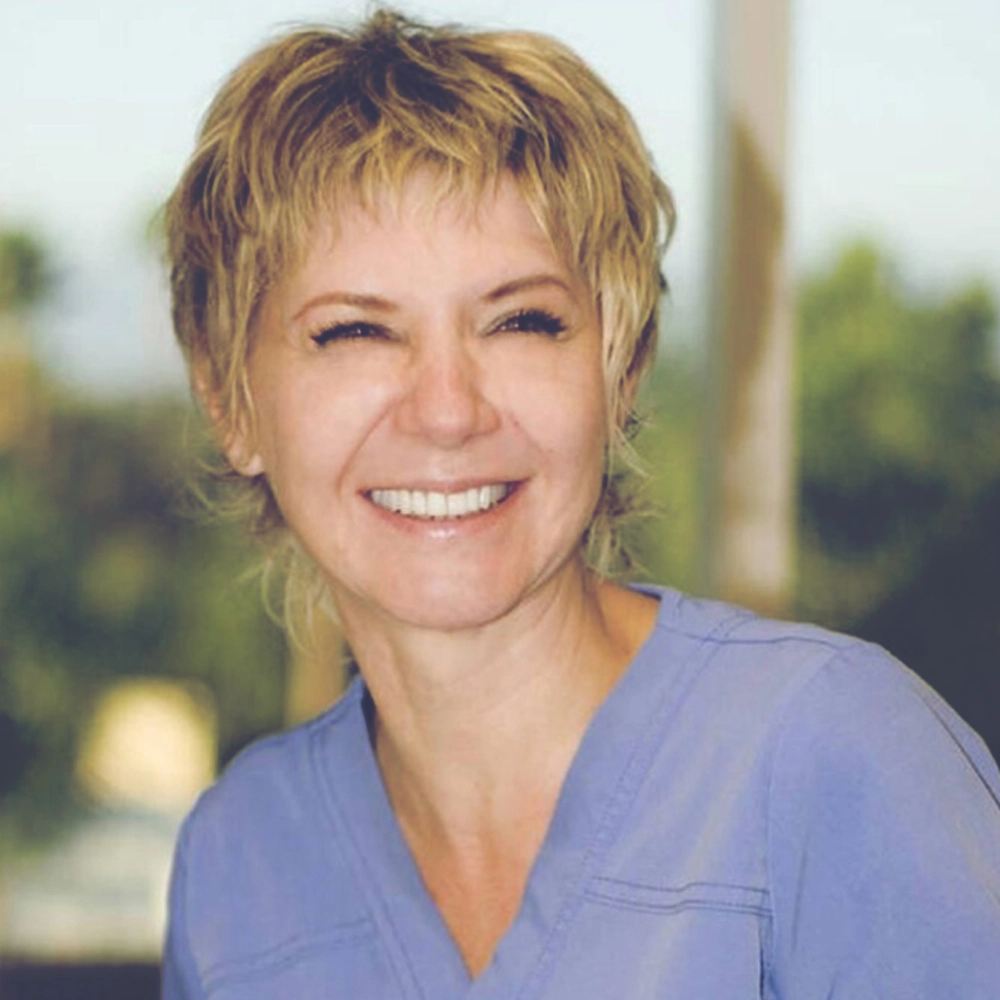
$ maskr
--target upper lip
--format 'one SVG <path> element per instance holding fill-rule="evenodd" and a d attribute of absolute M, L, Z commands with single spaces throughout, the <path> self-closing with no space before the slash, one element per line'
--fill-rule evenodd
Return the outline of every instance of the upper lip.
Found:
<path fill-rule="evenodd" d="M 514 487 L 522 480 L 503 477 L 475 477 L 444 481 L 438 480 L 413 480 L 403 483 L 383 483 L 365 488 L 362 492 L 370 494 L 376 490 L 402 490 L 422 492 L 435 492 L 448 494 L 463 492 L 470 489 L 501 484 Z"/>

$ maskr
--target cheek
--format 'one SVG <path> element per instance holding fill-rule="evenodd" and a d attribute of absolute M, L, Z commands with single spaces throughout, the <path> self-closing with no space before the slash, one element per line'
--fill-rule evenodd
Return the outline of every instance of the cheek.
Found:
<path fill-rule="evenodd" d="M 267 472 L 280 503 L 281 494 L 316 481 L 328 484 L 341 478 L 350 468 L 352 458 L 368 437 L 386 407 L 389 393 L 382 383 L 317 378 L 300 380 L 271 389 L 258 407 L 260 448 Z"/>
<path fill-rule="evenodd" d="M 553 436 L 557 434 L 564 450 L 576 453 L 582 461 L 595 455 L 602 457 L 607 433 L 607 412 L 603 376 L 599 366 L 592 364 L 569 366 L 550 384 L 545 396 L 544 419 L 549 422 Z"/>
<path fill-rule="evenodd" d="M 595 333 L 581 336 L 571 344 L 557 344 L 527 340 L 521 342 L 513 341 L 500 345 L 484 363 L 484 370 L 490 373 L 490 380 L 513 412 L 554 424 L 578 428 L 585 437 L 593 437 L 594 428 L 601 438 L 606 434 L 606 397 L 599 338 Z"/>
<path fill-rule="evenodd" d="M 551 372 L 547 378 L 520 382 L 514 404 L 514 411 L 523 430 L 545 454 L 548 474 L 566 484 L 578 497 L 581 504 L 589 503 L 600 488 L 607 438 L 607 415 L 603 376 L 599 368 L 591 365 L 564 365 L 561 371 Z"/>

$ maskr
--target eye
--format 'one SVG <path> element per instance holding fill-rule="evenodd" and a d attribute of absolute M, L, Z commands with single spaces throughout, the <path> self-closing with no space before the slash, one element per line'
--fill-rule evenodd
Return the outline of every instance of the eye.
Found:
<path fill-rule="evenodd" d="M 370 339 L 385 339 L 388 334 L 384 327 L 366 322 L 356 321 L 335 324 L 329 327 L 325 327 L 310 335 L 311 339 L 320 347 L 335 341 L 354 341 Z"/>
<path fill-rule="evenodd" d="M 566 329 L 565 323 L 557 316 L 545 310 L 539 309 L 523 309 L 500 321 L 491 332 L 513 332 L 536 333 L 551 337 L 557 336 Z"/>

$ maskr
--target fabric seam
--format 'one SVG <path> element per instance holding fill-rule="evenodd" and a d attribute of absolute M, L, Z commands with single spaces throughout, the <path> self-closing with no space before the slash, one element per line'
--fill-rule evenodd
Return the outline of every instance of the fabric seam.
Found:
<path fill-rule="evenodd" d="M 547 936 L 538 959 L 515 994 L 517 1000 L 525 1000 L 538 983 L 543 982 L 555 960 L 559 941 L 564 939 L 563 931 L 576 917 L 586 896 L 587 884 L 593 876 L 592 870 L 598 857 L 605 852 L 613 841 L 619 816 L 627 811 L 625 800 L 632 801 L 649 769 L 651 758 L 641 770 L 641 774 L 632 774 L 640 768 L 642 752 L 652 741 L 650 736 L 655 724 L 659 724 L 667 697 L 666 693 L 634 742 L 628 760 L 611 792 L 595 833 L 580 865 L 579 874 L 567 895 L 562 907 Z M 717 624 L 703 639 L 727 635 L 749 616 L 748 612 L 737 611 Z M 705 668 L 717 651 L 713 650 L 703 661 L 698 672 Z M 658 623 L 656 628 L 678 633 L 668 625 Z M 687 667 L 696 654 L 692 653 L 681 666 Z"/>
<path fill-rule="evenodd" d="M 280 944 L 242 960 L 233 960 L 221 963 L 206 972 L 204 977 L 206 990 L 210 994 L 224 985 L 263 979 L 329 947 L 343 947 L 372 936 L 374 931 L 370 921 L 365 918 L 324 931 L 306 935 L 298 935 Z"/>
<path fill-rule="evenodd" d="M 399 938 L 394 925 L 385 911 L 385 903 L 380 894 L 370 889 L 376 882 L 360 849 L 349 823 L 344 820 L 335 791 L 325 777 L 316 756 L 317 750 L 314 742 L 310 740 L 309 749 L 310 764 L 314 781 L 319 789 L 324 808 L 336 827 L 340 829 L 350 846 L 351 857 L 348 862 L 356 869 L 360 867 L 360 883 L 370 910 L 376 910 L 378 915 L 374 917 L 376 928 L 383 926 L 387 927 L 394 943 L 394 948 L 382 946 L 397 982 L 404 995 L 414 995 L 424 1000 L 424 994 L 409 957 Z M 398 952 L 408 974 L 410 989 L 400 972 L 397 956 L 393 953 Z M 355 693 L 353 701 L 360 696 Z"/>
<path fill-rule="evenodd" d="M 788 736 L 794 717 L 793 708 L 828 669 L 839 660 L 847 661 L 850 649 L 865 645 L 859 642 L 845 647 L 834 648 L 832 654 L 816 665 L 811 673 L 803 677 L 799 685 L 788 695 L 773 737 L 764 796 L 765 804 L 765 838 L 764 842 L 765 864 L 770 897 L 772 901 L 771 918 L 772 924 L 767 953 L 762 957 L 768 982 L 773 984 L 776 966 L 774 952 L 774 940 L 779 929 L 779 917 L 777 911 L 777 902 L 771 889 L 774 884 L 772 860 L 772 823 L 775 775 L 783 746 Z"/>

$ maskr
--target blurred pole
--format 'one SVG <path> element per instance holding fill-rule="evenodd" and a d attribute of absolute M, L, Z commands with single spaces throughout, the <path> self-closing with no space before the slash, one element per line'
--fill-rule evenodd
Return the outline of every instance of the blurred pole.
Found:
<path fill-rule="evenodd" d="M 787 613 L 791 589 L 793 538 L 793 462 L 792 307 L 786 252 L 786 119 L 790 0 L 716 0 L 714 88 L 715 110 L 712 258 L 709 275 L 710 325 L 704 536 L 705 582 L 708 593 L 774 615 Z"/>

